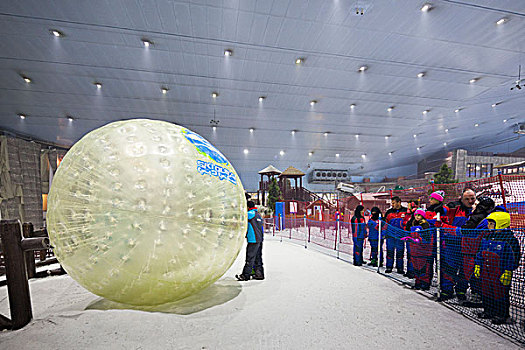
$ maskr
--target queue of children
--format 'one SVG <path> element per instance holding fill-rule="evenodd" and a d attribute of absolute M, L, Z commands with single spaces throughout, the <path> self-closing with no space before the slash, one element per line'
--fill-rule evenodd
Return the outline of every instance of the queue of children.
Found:
<path fill-rule="evenodd" d="M 474 190 L 466 188 L 458 201 L 444 205 L 445 194 L 441 191 L 433 192 L 429 197 L 429 205 L 427 209 L 418 208 L 416 202 L 409 202 L 408 207 L 404 207 L 399 197 L 392 197 L 392 206 L 383 217 L 379 207 L 373 207 L 370 212 L 370 217 L 367 222 L 363 214 L 364 206 L 358 205 L 351 220 L 354 248 L 354 265 L 359 266 L 363 264 L 363 245 L 367 236 L 371 249 L 369 266 L 383 266 L 382 245 L 386 240 L 386 266 L 385 273 L 392 273 L 395 264 L 396 272 L 414 280 L 414 289 L 429 290 L 433 279 L 436 256 L 436 228 L 441 228 L 440 251 L 441 292 L 438 301 L 443 301 L 456 297 L 460 303 L 467 304 L 467 292 L 470 287 L 470 303 L 480 300 L 484 311 L 477 316 L 484 319 L 491 319 L 493 324 L 502 324 L 508 321 L 510 314 L 510 291 L 513 271 L 518 267 L 521 254 L 519 243 L 510 227 L 510 215 L 502 206 L 496 206 L 491 198 L 484 196 L 476 198 Z M 405 269 L 405 249 L 407 253 L 407 265 Z M 383 234 L 379 237 L 380 224 Z"/>

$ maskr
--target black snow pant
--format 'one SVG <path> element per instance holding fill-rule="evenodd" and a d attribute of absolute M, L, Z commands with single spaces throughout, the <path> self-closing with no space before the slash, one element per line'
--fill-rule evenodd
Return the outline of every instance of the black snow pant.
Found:
<path fill-rule="evenodd" d="M 246 250 L 246 256 L 245 265 L 243 269 L 242 275 L 249 279 L 253 267 L 255 270 L 256 275 L 260 274 L 260 275 L 264 276 L 263 264 L 262 259 L 262 250 L 263 242 L 257 243 L 248 243 Z"/>

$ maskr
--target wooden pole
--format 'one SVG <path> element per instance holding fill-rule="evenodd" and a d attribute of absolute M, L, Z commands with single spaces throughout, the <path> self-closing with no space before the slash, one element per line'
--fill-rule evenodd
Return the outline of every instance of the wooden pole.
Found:
<path fill-rule="evenodd" d="M 32 317 L 32 313 L 29 286 L 27 278 L 27 273 L 24 254 L 21 244 L 22 237 L 20 223 L 18 220 L 2 220 L 0 223 L 0 236 L 3 244 L 6 269 L 7 286 L 11 313 L 11 329 L 18 329 L 23 327 L 31 321 Z"/>
<path fill-rule="evenodd" d="M 26 251 L 28 252 L 24 252 L 27 270 L 27 274 L 29 279 L 33 278 L 35 276 L 36 272 L 36 267 L 35 263 L 34 252 L 32 251 Z M 22 225 L 23 231 L 23 237 L 26 238 L 30 238 L 33 236 L 34 228 L 32 224 L 33 223 L 25 223 Z"/>

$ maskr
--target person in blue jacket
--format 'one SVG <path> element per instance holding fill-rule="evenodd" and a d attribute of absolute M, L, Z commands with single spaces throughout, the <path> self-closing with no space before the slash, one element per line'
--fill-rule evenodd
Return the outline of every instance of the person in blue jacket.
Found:
<path fill-rule="evenodd" d="M 474 271 L 474 277 L 481 280 L 481 294 L 484 311 L 478 314 L 478 317 L 485 319 L 492 319 L 492 324 L 502 324 L 506 323 L 510 315 L 509 311 L 510 307 L 510 291 L 513 271 L 519 266 L 521 251 L 519 242 L 510 228 L 510 214 L 503 212 L 493 212 L 487 218 L 488 226 L 491 231 L 482 241 L 480 249 L 476 257 Z"/>
<path fill-rule="evenodd" d="M 264 236 L 263 220 L 261 216 L 258 212 L 253 201 L 249 200 L 247 203 L 248 209 L 248 227 L 246 236 L 248 244 L 247 243 L 245 265 L 241 274 L 235 276 L 239 281 L 246 281 L 250 279 L 252 269 L 256 270 L 255 271 L 254 279 L 261 280 L 265 279 L 262 258 L 262 249 Z"/>
<path fill-rule="evenodd" d="M 363 263 L 363 250 L 364 240 L 366 236 L 366 226 L 365 219 L 363 213 L 364 207 L 361 205 L 359 205 L 355 208 L 354 215 L 351 219 L 351 223 L 353 243 L 354 248 L 353 251 L 353 264 L 356 266 L 361 266 Z"/>
<path fill-rule="evenodd" d="M 404 274 L 404 252 L 405 242 L 400 239 L 405 236 L 404 228 L 410 217 L 410 216 L 407 212 L 407 208 L 401 206 L 401 200 L 398 196 L 392 197 L 392 208 L 388 209 L 385 214 L 385 219 L 387 224 L 386 241 L 386 247 L 387 253 L 385 273 L 391 273 L 393 268 L 395 258 L 397 272 L 400 274 Z"/>
<path fill-rule="evenodd" d="M 368 235 L 368 240 L 370 244 L 371 249 L 371 253 L 369 265 L 376 267 L 378 266 L 378 260 L 379 238 L 379 224 L 383 232 L 385 227 L 384 222 L 380 220 L 380 216 L 382 215 L 381 210 L 377 207 L 373 207 L 371 210 L 371 214 L 370 218 L 367 223 Z M 383 263 L 383 253 L 381 248 L 380 255 L 380 259 L 379 263 L 381 267 Z M 384 238 L 381 238 L 381 247 L 383 244 Z M 381 236 L 384 237 L 384 232 Z"/>

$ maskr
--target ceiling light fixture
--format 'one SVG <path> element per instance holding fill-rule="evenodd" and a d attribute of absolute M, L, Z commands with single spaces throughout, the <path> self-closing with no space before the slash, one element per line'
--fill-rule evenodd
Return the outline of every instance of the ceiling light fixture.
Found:
<path fill-rule="evenodd" d="M 310 156 L 314 155 L 312 154 L 314 153 L 310 151 L 308 154 Z"/>
<path fill-rule="evenodd" d="M 324 134 L 325 137 L 329 135 L 328 134 L 330 133 L 326 132 Z"/>
<path fill-rule="evenodd" d="M 442 144 L 445 146 L 447 146 L 447 143 L 445 142 Z"/>
<path fill-rule="evenodd" d="M 304 63 L 305 59 L 306 58 L 300 57 L 296 59 L 295 62 L 296 65 L 300 65 Z"/>
<path fill-rule="evenodd" d="M 338 158 L 340 157 L 340 154 L 338 153 L 337 152 L 335 156 Z"/>
<path fill-rule="evenodd" d="M 477 123 L 473 126 L 478 127 L 480 125 Z"/>
<path fill-rule="evenodd" d="M 432 9 L 432 5 L 430 3 L 426 3 L 421 7 L 421 11 L 423 12 L 427 12 L 431 10 Z"/>
<path fill-rule="evenodd" d="M 281 156 L 284 156 L 285 152 L 282 150 L 279 152 Z"/>
<path fill-rule="evenodd" d="M 490 106 L 495 107 L 500 104 L 498 103 L 494 103 Z"/>
<path fill-rule="evenodd" d="M 151 40 L 144 38 L 141 39 L 141 40 L 143 44 L 146 48 L 148 48 L 153 45 L 153 42 Z"/>
<path fill-rule="evenodd" d="M 366 154 L 362 154 L 361 156 L 363 159 L 366 158 Z"/>
<path fill-rule="evenodd" d="M 259 98 L 259 102 L 263 102 L 265 100 L 266 96 L 260 96 Z"/>
<path fill-rule="evenodd" d="M 385 140 L 388 140 L 389 139 L 389 135 L 386 135 L 385 138 Z"/>
<path fill-rule="evenodd" d="M 504 17 L 500 19 L 495 23 L 498 25 L 500 25 L 506 23 L 509 19 L 505 17 Z"/>
<path fill-rule="evenodd" d="M 166 87 L 162 87 L 161 90 L 162 94 L 167 94 L 167 93 L 169 90 L 170 89 Z"/>
<path fill-rule="evenodd" d="M 364 65 L 362 66 L 357 70 L 362 73 L 363 72 L 365 72 L 368 68 L 368 66 Z"/>
<path fill-rule="evenodd" d="M 72 122 L 74 119 L 72 116 L 67 116 L 68 121 Z"/>
<path fill-rule="evenodd" d="M 310 105 L 313 106 L 319 101 L 316 100 L 312 100 L 311 102 L 310 100 Z"/>
<path fill-rule="evenodd" d="M 425 115 L 426 114 L 431 111 L 429 110 L 425 110 L 421 113 Z"/>
<path fill-rule="evenodd" d="M 229 57 L 233 55 L 233 51 L 230 49 L 225 49 L 224 52 L 224 56 Z"/>
<path fill-rule="evenodd" d="M 58 37 L 62 37 L 65 35 L 60 31 L 55 29 L 51 29 L 50 32 L 53 36 Z"/>
<path fill-rule="evenodd" d="M 216 92 L 212 92 L 211 96 L 213 97 L 211 98 L 216 98 L 220 95 Z"/>
<path fill-rule="evenodd" d="M 480 78 L 473 78 L 469 80 L 469 83 L 473 84 L 473 83 L 477 82 Z"/>
<path fill-rule="evenodd" d="M 417 74 L 417 77 L 422 78 L 420 77 L 424 77 L 426 73 L 425 72 L 421 72 Z"/>
<path fill-rule="evenodd" d="M 357 140 L 359 138 L 359 134 L 356 134 L 355 137 Z"/>
<path fill-rule="evenodd" d="M 351 109 L 354 109 L 356 106 L 356 104 L 352 103 L 350 106 Z"/>
<path fill-rule="evenodd" d="M 507 121 L 507 119 L 505 119 L 504 118 L 503 123 L 506 123 Z"/>
<path fill-rule="evenodd" d="M 389 156 L 393 156 L 392 155 L 393 152 L 389 152 L 389 154 L 388 152 Z"/>
<path fill-rule="evenodd" d="M 418 152 L 420 149 L 420 147 L 417 147 Z"/>
<path fill-rule="evenodd" d="M 291 133 L 291 135 L 295 135 L 296 131 L 297 130 L 292 130 Z"/>
<path fill-rule="evenodd" d="M 212 127 L 213 131 L 216 131 L 217 127 L 216 129 L 216 126 L 214 126 Z"/>
<path fill-rule="evenodd" d="M 387 111 L 390 112 L 395 108 L 395 106 L 391 106 L 387 108 Z"/>
<path fill-rule="evenodd" d="M 26 115 L 22 114 L 18 114 L 19 118 L 23 120 L 26 119 Z"/>
<path fill-rule="evenodd" d="M 445 129 L 445 132 L 448 133 L 449 129 Z"/>
<path fill-rule="evenodd" d="M 250 128 L 249 131 L 251 133 L 255 132 L 254 131 L 254 128 Z"/>
<path fill-rule="evenodd" d="M 97 89 L 101 89 L 102 88 L 102 84 L 98 82 L 95 82 L 94 85 L 95 85 Z"/>
<path fill-rule="evenodd" d="M 244 149 L 244 151 L 243 151 L 246 156 L 249 152 L 249 150 L 248 149 Z"/>
<path fill-rule="evenodd" d="M 457 113 L 461 111 L 461 108 L 458 108 L 457 110 L 456 108 L 454 112 Z"/>
<path fill-rule="evenodd" d="M 413 138 L 416 138 L 418 136 L 415 134 L 414 133 Z"/>
<path fill-rule="evenodd" d="M 32 81 L 29 77 L 25 76 L 22 76 L 23 80 L 27 83 L 31 83 Z"/>

